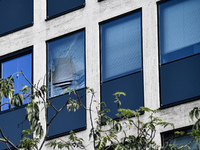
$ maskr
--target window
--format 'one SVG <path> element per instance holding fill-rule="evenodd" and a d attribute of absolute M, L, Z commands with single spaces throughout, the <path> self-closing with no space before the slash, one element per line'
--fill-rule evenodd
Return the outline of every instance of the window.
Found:
<path fill-rule="evenodd" d="M 15 93 L 20 93 L 21 88 L 25 85 L 30 85 L 28 81 L 24 78 L 22 74 L 16 72 L 20 72 L 23 71 L 23 72 L 26 76 L 29 81 L 32 82 L 32 52 L 31 54 L 29 50 L 28 53 L 24 53 L 22 54 L 16 55 L 13 57 L 6 57 L 5 59 L 1 59 L 1 76 L 2 78 L 6 78 L 10 76 L 10 75 L 14 75 L 13 77 L 15 81 L 14 85 L 15 87 Z M 9 104 L 6 104 L 1 107 L 1 111 L 8 110 L 9 108 Z M 7 98 L 3 98 L 2 100 L 2 104 L 6 103 L 8 100 Z M 24 101 L 24 104 L 28 103 L 26 102 L 28 101 Z M 18 74 L 15 74 L 16 73 Z"/>
<path fill-rule="evenodd" d="M 192 141 L 193 137 L 187 134 L 190 132 L 191 132 L 191 128 L 187 128 L 179 131 L 184 131 L 184 134 L 183 135 L 175 134 L 173 133 L 175 132 L 166 132 L 161 134 L 163 146 L 167 146 L 167 145 L 171 144 L 175 146 L 184 146 Z M 192 145 L 189 145 L 192 150 L 197 150 L 199 149 L 199 145 L 197 141 L 196 143 L 195 139 L 191 144 Z"/>
<path fill-rule="evenodd" d="M 48 95 L 50 99 L 51 98 L 57 96 L 62 95 L 64 91 L 66 88 L 77 89 L 81 89 L 85 87 L 85 54 L 84 31 L 80 31 L 57 39 L 55 40 L 50 41 L 47 43 L 48 47 L 48 87 L 49 91 Z"/>
<path fill-rule="evenodd" d="M 142 42 L 141 19 L 141 10 L 127 15 L 113 20 L 104 22 L 100 25 L 101 33 L 101 94 L 101 98 L 106 104 L 111 111 L 108 115 L 114 119 L 117 112 L 117 105 L 113 104 L 114 99 L 113 94 L 116 92 L 125 92 L 127 96 L 125 97 L 119 97 L 122 102 L 122 108 L 136 109 L 143 105 L 143 84 L 142 61 Z"/>
<path fill-rule="evenodd" d="M 161 106 L 165 106 L 193 99 L 195 99 L 200 96 L 200 90 L 199 92 L 200 84 L 200 54 L 199 56 L 200 48 L 200 17 L 199 19 L 200 11 L 200 1 L 196 0 L 174 0 L 172 1 L 167 1 L 159 3 L 158 7 L 159 11 L 159 29 L 160 63 L 160 76 L 161 102 Z"/>
<path fill-rule="evenodd" d="M 51 102 L 58 108 L 66 102 L 67 98 L 71 97 L 75 98 L 75 95 L 72 94 L 70 95 L 67 94 L 63 95 L 64 90 L 68 88 L 79 90 L 78 91 L 80 95 L 84 95 L 85 89 L 85 34 L 84 30 L 81 30 L 67 35 L 47 42 L 47 46 L 48 60 L 47 64 L 48 66 L 48 75 L 47 80 L 49 92 L 47 97 L 51 98 Z M 85 111 L 82 107 L 81 110 L 74 113 L 73 112 L 69 113 L 64 112 L 60 114 L 52 124 L 49 130 L 49 136 L 61 135 L 69 131 L 78 129 L 86 126 L 86 116 Z M 54 110 L 49 108 L 49 119 L 54 114 Z M 82 100 L 85 105 L 85 95 Z"/>
<path fill-rule="evenodd" d="M 84 7 L 85 3 L 85 0 L 47 0 L 47 19 L 50 19 L 67 13 L 83 7 Z"/>
<path fill-rule="evenodd" d="M 0 36 L 13 32 L 32 25 L 33 23 L 33 0 L 0 0 Z"/>
<path fill-rule="evenodd" d="M 8 110 L 10 106 L 6 105 L 1 106 L 0 119 L 0 126 L 6 136 L 16 145 L 19 145 L 18 141 L 21 140 L 22 135 L 22 131 L 25 130 L 29 129 L 29 123 L 24 117 L 26 114 L 26 110 L 22 107 L 15 109 Z M 13 74 L 22 70 L 28 79 L 32 82 L 32 53 L 32 46 L 31 48 L 27 48 L 23 50 L 4 56 L 0 57 L 1 78 L 5 78 Z M 18 80 L 17 78 L 17 74 L 13 76 L 15 80 L 15 93 L 20 92 L 19 90 L 23 87 L 23 83 L 25 85 L 30 85 L 24 78 L 22 74 L 18 74 Z M 4 143 L 0 142 L 0 148 L 2 149 L 6 149 L 7 147 Z M 1 103 L 3 103 L 8 100 L 4 98 L 3 98 Z M 27 101 L 23 101 L 25 102 L 24 105 Z"/>

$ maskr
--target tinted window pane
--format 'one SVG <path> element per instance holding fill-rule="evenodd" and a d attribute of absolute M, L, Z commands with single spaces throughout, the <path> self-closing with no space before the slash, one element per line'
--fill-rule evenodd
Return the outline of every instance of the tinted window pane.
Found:
<path fill-rule="evenodd" d="M 199 79 L 200 73 L 200 66 L 199 68 L 200 60 L 200 56 L 199 54 L 194 56 L 177 61 L 164 65 L 160 68 L 160 72 L 161 92 L 161 105 L 165 105 L 183 100 L 186 100 L 195 97 L 200 96 L 200 77 Z"/>
<path fill-rule="evenodd" d="M 195 54 L 200 52 L 200 16 L 200 1 L 198 0 L 174 0 L 172 1 L 168 1 L 160 4 L 159 7 L 159 12 L 160 18 L 159 16 L 160 42 L 160 49 L 161 55 L 160 59 L 161 64 L 165 63 L 185 57 Z"/>
<path fill-rule="evenodd" d="M 14 85 L 15 87 L 15 93 L 19 93 L 23 85 L 30 85 L 26 79 L 24 78 L 22 74 L 16 72 L 20 72 L 23 71 L 26 76 L 28 79 L 28 80 L 32 82 L 32 54 L 28 54 L 23 56 L 22 56 L 6 61 L 5 61 L 1 63 L 2 71 L 2 78 L 6 78 L 15 73 L 18 73 L 13 76 L 13 77 L 15 81 Z M 7 105 L 3 105 L 2 108 L 2 110 L 5 110 L 9 108 L 9 106 Z M 2 101 L 2 103 L 5 103 L 8 99 L 3 98 Z M 24 103 L 27 103 L 25 100 Z M 17 77 L 18 75 L 18 79 Z"/>
<path fill-rule="evenodd" d="M 48 3 L 48 10 L 47 14 L 48 12 L 47 17 L 49 17 L 47 18 L 52 17 L 63 14 L 64 13 L 69 12 L 84 6 L 85 2 L 85 0 L 48 0 L 47 5 Z"/>
<path fill-rule="evenodd" d="M 82 32 L 77 32 L 55 40 L 48 42 L 48 79 L 49 97 L 52 97 L 57 96 L 63 94 L 63 91 L 67 88 L 77 89 L 84 88 L 85 86 L 85 52 L 84 35 L 84 31 L 80 31 Z"/>
<path fill-rule="evenodd" d="M 29 123 L 28 120 L 25 119 L 26 111 L 27 110 L 23 108 L 19 108 L 19 109 L 8 111 L 10 112 L 2 113 L 0 115 L 0 126 L 6 137 L 8 137 L 10 141 L 12 141 L 13 144 L 18 145 L 19 145 L 19 139 L 20 141 L 23 136 L 22 133 L 23 130 L 27 130 L 30 129 Z M 0 149 L 3 150 L 5 149 L 8 150 L 6 144 L 2 142 L 0 142 Z M 0 138 L 4 138 L 1 136 L 0 134 Z"/>
<path fill-rule="evenodd" d="M 117 118 L 116 114 L 118 113 L 118 107 L 114 102 L 115 98 L 113 94 L 120 91 L 126 93 L 125 97 L 123 96 L 119 98 L 122 102 L 122 108 L 130 109 L 135 110 L 141 106 L 143 106 L 143 83 L 142 60 L 142 43 L 141 36 L 142 38 L 141 31 L 141 10 L 133 13 L 102 24 L 101 25 L 101 60 L 102 74 L 101 97 L 101 101 L 105 102 L 107 106 L 111 111 L 106 114 L 112 118 Z"/>
<path fill-rule="evenodd" d="M 142 69 L 142 61 L 141 56 L 142 58 L 141 45 L 141 12 L 137 12 L 132 14 L 131 14 L 112 21 L 110 21 L 101 25 L 101 31 L 102 37 L 101 37 L 102 59 L 102 80 L 103 82 L 111 79 L 132 73 Z"/>
<path fill-rule="evenodd" d="M 33 22 L 33 0 L 0 0 L 0 35 L 3 35 L 10 32 L 24 27 L 32 24 Z"/>
<path fill-rule="evenodd" d="M 52 138 L 57 137 L 63 135 L 65 135 L 70 132 L 69 131 L 73 130 L 74 131 L 85 129 L 86 125 L 86 111 L 83 107 L 79 107 L 81 108 L 75 112 L 74 111 L 68 112 L 67 109 L 65 109 L 61 112 L 56 117 L 53 121 L 49 129 L 49 133 L 48 134 L 49 138 Z M 71 95 L 67 94 L 57 97 L 51 99 L 52 104 L 59 110 L 66 102 L 68 98 L 77 99 L 77 96 L 72 93 Z M 83 90 L 79 90 L 78 93 L 80 97 L 83 96 L 83 97 L 81 100 L 82 104 L 85 105 L 86 105 L 86 100 L 84 94 L 85 96 L 85 89 L 81 89 Z M 48 110 L 48 121 L 50 121 L 53 116 L 54 116 L 56 112 L 54 111 L 56 110 L 51 107 Z"/>
<path fill-rule="evenodd" d="M 171 132 L 162 134 L 162 138 L 164 146 L 166 146 L 167 143 L 171 144 L 175 146 L 184 146 L 189 143 L 190 143 L 189 148 L 190 146 L 191 150 L 199 150 L 199 145 L 198 141 L 193 140 L 192 142 L 193 137 L 189 135 L 186 135 L 190 132 L 192 131 L 190 130 L 180 130 L 185 132 L 186 133 L 182 135 L 174 134 L 174 132 Z M 184 150 L 188 150 L 190 149 L 186 149 Z"/>
<path fill-rule="evenodd" d="M 113 80 L 102 84 L 101 88 L 101 92 L 102 98 L 101 96 L 102 101 L 106 103 L 107 108 L 111 110 L 111 111 L 107 113 L 108 116 L 113 118 L 117 118 L 116 114 L 118 113 L 118 107 L 116 103 L 114 103 L 115 97 L 114 98 L 113 94 L 120 91 L 121 92 L 125 92 L 126 94 L 126 96 L 120 96 L 120 100 L 122 103 L 121 108 L 130 109 L 135 110 L 144 105 L 143 89 L 143 77 L 142 73 L 144 72 L 139 72 L 137 73 Z"/>

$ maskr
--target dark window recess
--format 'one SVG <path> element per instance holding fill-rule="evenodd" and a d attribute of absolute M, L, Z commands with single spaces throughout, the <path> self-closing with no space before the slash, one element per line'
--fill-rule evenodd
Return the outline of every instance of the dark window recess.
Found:
<path fill-rule="evenodd" d="M 19 139 L 20 141 L 23 137 L 22 131 L 30 129 L 29 122 L 25 119 L 26 111 L 24 108 L 19 108 L 19 109 L 8 111 L 10 112 L 2 113 L 0 115 L 0 126 L 6 137 L 9 137 L 9 140 L 12 141 L 13 144 L 18 145 L 19 145 Z M 0 142 L 0 148 L 3 149 L 7 149 L 7 146 L 2 142 Z M 0 138 L 4 138 L 1 136 L 0 134 Z"/>
<path fill-rule="evenodd" d="M 187 134 L 188 133 L 192 132 L 191 131 L 191 128 L 187 129 L 189 128 L 181 130 L 179 131 L 183 131 L 186 132 L 182 135 L 176 134 L 172 131 L 163 133 L 161 134 L 162 140 L 162 145 L 165 146 L 169 145 L 170 144 L 177 146 L 183 146 L 191 142 L 193 138 L 193 137 Z M 189 146 L 192 150 L 199 150 L 199 143 L 194 140 L 193 141 Z"/>
<path fill-rule="evenodd" d="M 162 65 L 160 68 L 160 77 L 161 91 L 161 95 L 162 105 L 167 105 L 171 103 L 179 102 L 185 100 L 191 99 L 193 97 L 199 97 L 200 95 L 200 54 L 197 55 L 189 57 L 178 61 L 172 62 L 168 64 Z"/>
<path fill-rule="evenodd" d="M 48 96 L 57 109 L 60 109 L 61 106 L 65 104 L 68 98 L 71 97 L 75 98 L 75 95 L 70 94 L 70 95 L 62 93 L 68 88 L 75 89 L 79 91 L 79 96 L 84 95 L 85 89 L 85 33 L 84 29 L 79 31 L 75 32 L 47 42 L 48 60 L 47 64 L 48 68 L 47 72 L 48 72 L 47 78 L 48 90 L 49 88 Z M 76 131 L 82 129 L 86 127 L 86 114 L 84 109 L 82 108 L 76 112 L 68 112 L 66 108 L 56 118 L 53 122 L 50 128 L 49 133 L 49 138 L 52 138 L 66 134 L 72 130 Z M 48 119 L 50 120 L 55 112 L 53 109 L 48 109 Z M 85 105 L 85 96 L 82 100 Z"/>
<path fill-rule="evenodd" d="M 32 25 L 33 23 L 33 0 L 0 0 L 0 36 L 2 36 L 10 33 L 21 29 Z"/>
<path fill-rule="evenodd" d="M 81 108 L 75 112 L 74 111 L 68 112 L 67 108 L 66 108 L 60 113 L 58 115 L 53 121 L 49 129 L 49 134 L 48 132 L 49 139 L 55 138 L 61 136 L 68 134 L 71 130 L 76 131 L 82 130 L 86 128 L 86 111 L 83 107 L 79 107 Z M 58 109 L 60 109 L 66 102 L 68 98 L 72 98 L 76 99 L 77 98 L 76 95 L 72 94 L 69 95 L 67 94 L 62 96 L 56 97 L 51 99 L 52 104 Z M 51 106 L 48 110 L 48 120 L 49 122 L 56 112 L 55 111 Z M 85 89 L 81 89 L 83 90 L 78 90 L 79 95 L 81 96 L 85 94 Z M 81 101 L 84 105 L 86 104 L 86 100 L 85 95 L 81 100 Z"/>
<path fill-rule="evenodd" d="M 29 126 L 29 122 L 25 119 L 26 111 L 23 107 L 17 108 L 13 108 L 13 106 L 11 106 L 12 110 L 7 110 L 9 109 L 9 105 L 4 105 L 1 107 L 0 118 L 0 126 L 4 133 L 6 137 L 9 137 L 9 141 L 10 140 L 16 145 L 18 145 L 19 140 L 21 140 L 23 136 L 22 133 L 23 130 L 26 130 L 30 128 Z M 31 83 L 32 81 L 32 48 L 28 48 L 28 49 L 15 53 L 13 53 L 7 56 L 7 55 L 0 58 L 1 68 L 1 78 L 5 78 L 17 72 L 22 70 Z M 16 75 L 13 76 L 15 80 L 15 93 L 18 93 L 23 86 L 22 84 L 26 85 L 30 85 L 29 84 L 21 74 L 18 74 L 18 80 Z M 6 149 L 7 147 L 2 141 L 0 144 L 0 148 L 2 149 Z M 6 102 L 9 99 L 2 98 L 2 103 Z M 28 102 L 24 101 L 24 105 Z M 2 138 L 1 136 L 0 134 L 0 138 Z"/>
<path fill-rule="evenodd" d="M 161 102 L 161 106 L 173 104 L 197 98 L 200 94 L 197 89 L 199 86 L 200 81 L 198 78 L 200 75 L 198 56 L 200 52 L 200 17 L 200 1 L 192 0 L 189 1 L 185 0 L 174 0 L 172 1 L 168 1 L 162 2 L 158 4 L 159 14 L 159 38 L 160 60 L 160 74 Z"/>
<path fill-rule="evenodd" d="M 126 96 L 121 96 L 120 99 L 122 103 L 121 108 L 130 109 L 131 109 L 135 110 L 144 105 L 143 100 L 144 99 L 143 94 L 143 71 L 142 73 L 141 71 L 134 74 L 129 75 L 124 77 L 113 80 L 102 84 L 101 89 L 101 100 L 105 102 L 107 106 L 107 108 L 111 110 L 111 111 L 107 113 L 107 115 L 113 118 L 116 118 L 115 114 L 119 113 L 118 112 L 118 107 L 116 103 L 114 103 L 115 97 L 112 95 L 116 92 L 121 91 L 126 93 Z"/>
<path fill-rule="evenodd" d="M 67 13 L 78 9 L 84 7 L 85 3 L 85 0 L 47 0 L 47 19 L 50 19 Z"/>
<path fill-rule="evenodd" d="M 116 118 L 115 114 L 116 114 L 118 109 L 117 104 L 114 103 L 115 97 L 112 95 L 116 92 L 125 92 L 127 96 L 120 97 L 122 104 L 121 108 L 127 108 L 135 110 L 144 104 L 143 99 L 144 99 L 143 94 L 143 83 L 142 60 L 142 41 L 141 36 L 142 38 L 141 25 L 141 10 L 136 12 L 132 13 L 116 19 L 102 23 L 100 27 L 101 27 L 101 79 L 102 84 L 101 87 L 101 100 L 105 102 L 108 107 L 111 111 L 107 114 L 112 118 Z"/>

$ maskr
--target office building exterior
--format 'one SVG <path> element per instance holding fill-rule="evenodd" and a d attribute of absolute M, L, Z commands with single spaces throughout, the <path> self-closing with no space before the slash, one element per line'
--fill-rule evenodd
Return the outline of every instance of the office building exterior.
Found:
<path fill-rule="evenodd" d="M 114 98 L 112 94 L 119 91 L 126 93 L 126 96 L 121 98 L 123 108 L 127 108 L 135 110 L 142 106 L 154 109 L 161 109 L 157 116 L 166 121 L 174 123 L 176 129 L 189 129 L 193 122 L 187 118 L 190 110 L 195 106 L 199 106 L 200 88 L 200 0 L 195 0 L 78 0 L 0 0 L 0 50 L 1 78 L 5 78 L 9 75 L 22 70 L 27 76 L 30 81 L 35 84 L 40 80 L 45 78 L 47 86 L 49 90 L 47 96 L 56 107 L 60 107 L 69 95 L 61 95 L 66 88 L 74 88 L 78 90 L 81 95 L 85 92 L 85 87 L 93 88 L 95 92 L 95 100 L 98 102 L 105 101 L 111 111 L 108 115 L 114 119 L 116 116 L 117 108 L 113 102 Z M 85 141 L 86 149 L 93 149 L 89 136 L 88 137 L 91 127 L 89 119 L 89 114 L 83 109 L 74 113 L 62 112 L 54 121 L 50 127 L 48 140 L 61 138 L 66 140 L 68 133 L 72 130 L 77 131 L 77 136 L 82 137 Z M 15 144 L 21 139 L 21 131 L 28 128 L 28 122 L 24 119 L 26 102 L 21 108 L 13 109 L 7 105 L 1 106 L 0 119 L 0 126 Z M 169 127 L 164 129 L 159 128 L 155 136 L 155 140 L 160 146 L 172 129 Z M 16 82 L 17 92 L 22 87 L 21 84 L 28 84 L 20 75 Z M 84 105 L 89 106 L 91 95 L 87 94 L 82 98 Z M 143 114 L 141 118 L 145 121 L 149 114 Z M 49 109 L 48 113 L 49 117 L 53 115 L 53 110 Z M 41 122 L 44 122 L 44 115 L 41 111 Z M 5 145 L 0 143 L 0 147 L 6 148 Z M 97 105 L 95 102 L 92 107 L 95 109 Z M 95 119 L 97 114 L 93 114 Z M 2 102 L 7 101 L 4 98 Z"/>

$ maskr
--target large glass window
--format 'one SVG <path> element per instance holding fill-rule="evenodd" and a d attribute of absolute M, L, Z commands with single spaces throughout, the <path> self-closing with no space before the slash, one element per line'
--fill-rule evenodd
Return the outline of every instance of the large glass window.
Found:
<path fill-rule="evenodd" d="M 200 30 L 199 25 L 200 27 L 200 1 L 198 0 L 172 0 L 174 1 L 169 1 L 162 3 L 159 5 L 160 21 L 160 27 L 159 25 L 160 31 L 160 47 L 161 55 L 160 59 L 161 63 L 162 64 L 186 57 L 200 52 Z"/>
<path fill-rule="evenodd" d="M 64 90 L 68 88 L 74 89 L 78 90 L 79 95 L 82 97 L 81 101 L 84 105 L 86 104 L 85 91 L 85 34 L 84 29 L 53 40 L 47 42 L 48 52 L 48 78 L 47 76 L 48 82 L 48 87 L 49 91 L 48 96 L 51 100 L 52 104 L 58 109 L 65 104 L 68 98 L 77 99 L 76 95 L 72 94 L 67 94 L 63 95 Z M 49 139 L 67 134 L 72 130 L 75 131 L 85 129 L 86 125 L 86 111 L 82 106 L 79 111 L 75 112 L 66 113 L 66 111 L 61 112 L 55 119 L 52 123 L 48 134 Z M 48 110 L 48 118 L 49 120 L 53 117 L 55 113 L 54 109 L 50 107 Z"/>
<path fill-rule="evenodd" d="M 23 72 L 26 76 L 29 81 L 32 82 L 32 53 L 27 53 L 29 54 L 21 54 L 17 56 L 11 57 L 11 58 L 9 57 L 5 59 L 1 60 L 1 76 L 2 78 L 6 78 L 10 76 L 12 74 L 15 81 L 14 85 L 15 87 L 15 93 L 20 93 L 21 88 L 25 85 L 26 85 L 30 86 L 29 82 L 25 79 L 21 73 L 18 72 L 24 71 Z M 2 104 L 4 104 L 1 108 L 1 112 L 2 111 L 9 109 L 9 104 L 6 104 L 5 103 L 9 100 L 7 98 L 3 98 L 2 100 Z M 24 104 L 28 103 L 27 102 L 25 99 Z"/>
<path fill-rule="evenodd" d="M 21 73 L 17 73 L 23 71 L 29 81 L 32 82 L 32 48 L 26 48 L 26 49 L 7 55 L 0 57 L 0 62 L 1 78 L 6 78 L 12 75 L 15 81 L 14 86 L 15 86 L 15 90 L 14 94 L 16 93 L 20 93 L 21 88 L 25 85 L 31 86 L 30 85 L 28 81 L 27 81 Z M 10 108 L 8 104 L 1 106 L 0 112 L 1 110 L 0 116 L 0 126 L 6 136 L 16 145 L 18 145 L 20 140 L 22 136 L 22 131 L 30 128 L 28 120 L 25 119 L 26 111 L 23 107 L 21 107 L 17 109 L 10 109 L 9 111 L 5 111 Z M 0 148 L 3 149 L 7 149 L 6 143 L 0 142 Z M 2 104 L 8 101 L 8 99 L 4 98 L 2 98 Z M 28 103 L 26 102 L 28 101 L 24 100 L 24 104 Z M 26 97 L 26 95 L 23 96 Z"/>
<path fill-rule="evenodd" d="M 33 0 L 0 0 L 0 36 L 3 35 L 13 32 L 20 29 L 24 28 L 33 24 Z"/>
<path fill-rule="evenodd" d="M 110 116 L 114 118 L 117 111 L 117 107 L 115 107 L 113 102 L 114 98 L 112 95 L 116 92 L 120 91 L 125 93 L 128 95 L 122 99 L 122 107 L 130 108 L 134 109 L 138 108 L 143 105 L 143 85 L 142 62 L 142 42 L 141 19 L 141 11 L 138 11 L 127 15 L 110 21 L 105 22 L 101 24 L 101 80 L 102 84 L 101 88 L 102 94 L 102 101 L 105 101 L 107 105 L 111 110 Z"/>
<path fill-rule="evenodd" d="M 180 130 L 184 132 L 184 134 L 183 135 L 175 134 L 174 131 L 168 132 L 162 134 L 162 140 L 163 146 L 167 146 L 167 145 L 171 144 L 175 146 L 184 146 L 190 143 L 189 147 L 193 150 L 199 150 L 199 143 L 197 141 L 193 140 L 193 137 L 187 134 L 191 132 L 191 129 L 183 129 L 185 130 Z M 189 150 L 188 148 L 187 150 Z"/>
<path fill-rule="evenodd" d="M 47 18 L 53 18 L 61 15 L 72 11 L 78 9 L 82 7 L 84 7 L 85 3 L 85 0 L 47 0 Z"/>
<path fill-rule="evenodd" d="M 64 90 L 67 88 L 78 89 L 84 88 L 85 86 L 85 48 L 84 35 L 84 31 L 80 31 L 54 40 L 50 41 L 47 43 L 48 47 L 48 86 L 49 92 L 48 96 L 51 98 L 60 95 L 62 95 Z"/>
<path fill-rule="evenodd" d="M 160 57 L 160 73 L 161 95 L 161 105 L 166 105 L 184 100 L 188 100 L 192 98 L 198 97 L 200 94 L 199 90 L 200 86 L 200 82 L 199 78 L 200 74 L 199 66 L 200 38 L 200 1 L 196 0 L 176 0 L 170 1 L 170 0 L 158 4 L 159 14 L 159 35 Z"/>

